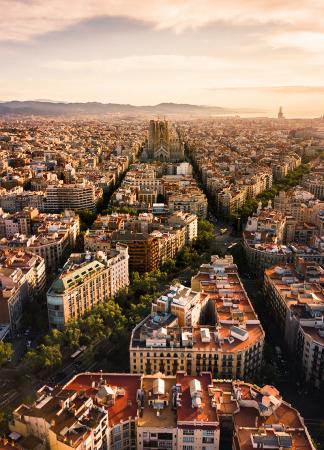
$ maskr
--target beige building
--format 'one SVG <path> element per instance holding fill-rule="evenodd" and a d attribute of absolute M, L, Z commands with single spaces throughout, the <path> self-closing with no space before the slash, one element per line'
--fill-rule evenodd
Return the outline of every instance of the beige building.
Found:
<path fill-rule="evenodd" d="M 4 268 L 0 267 L 0 322 L 4 324 L 9 324 L 12 335 L 15 336 L 20 329 L 23 309 L 23 304 L 27 301 L 28 295 L 28 287 L 25 275 L 20 268 Z"/>
<path fill-rule="evenodd" d="M 311 173 L 305 176 L 302 183 L 305 189 L 313 194 L 316 198 L 320 200 L 324 200 L 324 179 L 322 171 L 317 173 Z"/>
<path fill-rule="evenodd" d="M 264 291 L 265 297 L 273 313 L 273 317 L 284 340 L 285 346 L 294 357 L 297 365 L 301 369 L 306 381 L 319 388 L 323 387 L 324 383 L 324 328 L 323 324 L 324 310 L 324 291 L 321 283 L 323 279 L 324 271 L 321 266 L 299 259 L 296 265 L 281 265 L 265 270 L 264 279 Z"/>
<path fill-rule="evenodd" d="M 185 189 L 184 192 L 176 192 L 169 195 L 167 201 L 170 212 L 172 213 L 176 211 L 182 211 L 186 213 L 194 214 L 202 218 L 206 218 L 207 214 L 208 204 L 206 196 L 198 189 Z"/>
<path fill-rule="evenodd" d="M 169 259 L 173 259 L 186 243 L 192 242 L 197 237 L 197 216 L 179 211 L 162 219 L 155 217 L 150 213 L 143 213 L 136 216 L 132 216 L 128 214 L 115 214 L 104 216 L 99 216 L 93 225 L 94 229 L 86 232 L 84 238 L 85 249 L 91 251 L 98 251 L 96 250 L 108 251 L 115 246 L 118 242 L 126 244 L 129 250 L 129 254 L 130 270 L 142 272 L 155 270 L 161 265 Z"/>
<path fill-rule="evenodd" d="M 251 217 L 249 217 L 243 235 L 243 246 L 249 266 L 255 270 L 261 271 L 274 265 L 294 262 L 301 256 L 310 261 L 321 263 L 324 256 L 321 235 L 323 220 L 322 210 L 319 202 L 310 202 L 308 205 L 300 201 L 299 196 L 303 197 L 304 192 L 298 189 L 295 193 L 298 199 L 290 191 L 288 194 L 280 195 L 276 198 L 276 203 L 280 209 L 272 209 L 270 203 L 268 207 L 263 209 L 260 202 L 257 212 Z M 298 217 L 308 217 L 309 222 L 297 220 Z M 289 208 L 291 215 L 285 213 Z M 312 194 L 306 193 L 307 198 Z M 290 202 L 291 195 L 293 197 Z"/>
<path fill-rule="evenodd" d="M 46 282 L 45 262 L 43 258 L 28 250 L 21 248 L 5 248 L 0 250 L 0 263 L 2 268 L 16 268 L 22 270 L 28 286 L 28 295 L 32 298 L 38 297 L 44 293 Z"/>
<path fill-rule="evenodd" d="M 318 200 L 315 200 L 314 195 L 303 188 L 299 186 L 296 187 L 287 191 L 280 191 L 278 195 L 274 199 L 274 208 L 282 212 L 288 216 L 293 216 L 297 220 L 303 222 L 315 223 L 319 214 L 324 208 L 324 203 Z"/>
<path fill-rule="evenodd" d="M 44 294 L 45 284 L 46 280 L 45 273 L 45 264 L 42 258 L 33 254 L 32 252 L 21 249 L 1 249 L 0 255 L 0 324 L 9 324 L 12 336 L 15 336 L 21 327 L 21 322 L 23 311 L 23 307 L 32 300 Z"/>
<path fill-rule="evenodd" d="M 172 215 L 168 217 L 168 224 L 174 227 L 185 227 L 186 239 L 186 244 L 190 243 L 197 238 L 198 228 L 198 220 L 195 214 L 186 213 L 182 211 L 175 211 Z"/>
<path fill-rule="evenodd" d="M 47 303 L 49 322 L 50 327 L 55 328 L 63 329 L 69 320 L 81 317 L 87 310 L 91 309 L 98 304 L 112 297 L 121 289 L 126 287 L 129 283 L 128 266 L 128 249 L 126 245 L 118 244 L 115 250 L 112 250 L 109 255 L 102 252 L 93 253 L 73 254 L 71 255 L 58 278 L 54 281 L 47 293 Z"/>
<path fill-rule="evenodd" d="M 66 209 L 78 210 L 87 209 L 95 212 L 96 204 L 96 190 L 94 184 L 88 181 L 84 181 L 80 183 L 68 184 L 62 183 L 48 186 L 46 192 L 47 196 L 44 211 L 53 212 L 60 212 Z"/>
<path fill-rule="evenodd" d="M 34 439 L 34 448 L 56 450 L 140 450 L 164 449 L 177 450 L 220 450 L 222 437 L 226 437 L 234 450 L 252 450 L 256 448 L 291 449 L 316 450 L 302 418 L 297 410 L 285 402 L 277 389 L 268 385 L 261 387 L 242 381 L 233 381 L 221 379 L 213 379 L 210 373 L 206 372 L 195 377 L 179 372 L 174 376 L 96 373 L 86 372 L 77 375 L 64 385 L 51 388 L 45 386 L 38 391 L 36 401 L 30 406 L 22 404 L 13 413 L 10 429 L 20 441 L 27 438 Z"/>
<path fill-rule="evenodd" d="M 217 208 L 220 214 L 225 217 L 230 217 L 232 213 L 236 213 L 239 209 L 243 207 L 247 197 L 247 187 L 243 186 L 239 188 L 233 186 L 232 188 L 228 187 L 221 190 L 217 195 Z"/>
<path fill-rule="evenodd" d="M 174 374 L 179 370 L 183 370 L 190 375 L 196 375 L 209 370 L 215 377 L 251 379 L 261 368 L 264 340 L 264 332 L 239 278 L 236 267 L 230 257 L 223 259 L 213 257 L 212 262 L 201 266 L 199 272 L 192 280 L 192 291 L 182 286 L 173 286 L 152 304 L 152 313 L 133 329 L 130 347 L 130 369 L 132 373 L 154 373 L 159 371 L 168 375 Z"/>
<path fill-rule="evenodd" d="M 0 207 L 5 211 L 10 212 L 14 212 L 19 211 L 27 207 L 35 208 L 43 212 L 45 207 L 46 201 L 46 195 L 44 192 L 40 192 L 24 191 L 19 192 L 15 191 L 10 191 L 0 196 Z"/>
<path fill-rule="evenodd" d="M 0 248 L 26 248 L 37 255 L 41 256 L 45 262 L 47 271 L 55 271 L 61 264 L 64 259 L 68 256 L 68 252 L 74 248 L 79 231 L 79 217 L 70 211 L 66 211 L 62 214 L 56 214 L 52 215 L 46 214 L 40 214 L 33 219 L 33 234 L 29 237 L 23 234 L 16 234 L 9 238 L 2 238 L 0 241 Z"/>
<path fill-rule="evenodd" d="M 159 313 L 172 314 L 177 317 L 179 327 L 198 325 L 206 308 L 208 302 L 209 296 L 200 292 L 196 292 L 178 283 L 175 285 L 169 287 L 171 288 L 152 303 L 152 313 Z"/>
<path fill-rule="evenodd" d="M 249 266 L 261 270 L 266 267 L 270 267 L 276 264 L 292 261 L 293 255 L 291 249 L 284 244 L 284 240 L 286 223 L 286 215 L 280 211 L 274 210 L 270 206 L 262 210 L 262 206 L 260 202 L 256 215 L 249 217 L 243 235 L 243 245 L 245 253 Z"/>

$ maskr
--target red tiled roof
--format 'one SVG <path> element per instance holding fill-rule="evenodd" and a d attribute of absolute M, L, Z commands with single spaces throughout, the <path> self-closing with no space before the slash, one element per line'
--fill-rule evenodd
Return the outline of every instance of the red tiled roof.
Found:
<path fill-rule="evenodd" d="M 103 374 L 102 377 L 108 385 L 120 387 L 123 387 L 126 395 L 117 397 L 115 404 L 109 407 L 108 414 L 110 426 L 113 426 L 122 421 L 128 420 L 129 416 L 135 418 L 137 414 L 137 408 L 136 395 L 137 391 L 141 386 L 141 375 L 121 374 Z M 84 391 L 89 395 L 94 396 L 98 390 L 92 387 L 93 382 L 99 383 L 102 374 L 80 374 L 71 380 L 64 388 L 69 390 Z"/>

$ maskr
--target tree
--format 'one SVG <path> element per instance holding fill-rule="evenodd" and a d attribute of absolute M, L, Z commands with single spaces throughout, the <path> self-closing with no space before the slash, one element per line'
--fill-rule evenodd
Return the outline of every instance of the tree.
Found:
<path fill-rule="evenodd" d="M 0 410 L 0 431 L 1 435 L 6 434 L 9 432 L 8 424 L 11 418 L 11 413 L 7 412 L 9 411 Z"/>
<path fill-rule="evenodd" d="M 177 265 L 184 268 L 189 267 L 195 267 L 200 260 L 200 259 L 199 255 L 197 251 L 188 247 L 185 247 L 182 252 L 180 252 L 177 258 Z"/>
<path fill-rule="evenodd" d="M 79 324 L 81 332 L 80 342 L 87 345 L 96 341 L 101 338 L 106 337 L 106 332 L 103 320 L 98 313 L 97 310 L 93 310 L 88 312 L 86 317 L 79 320 Z"/>
<path fill-rule="evenodd" d="M 199 219 L 198 224 L 198 234 L 201 232 L 206 232 L 214 234 L 214 226 L 212 223 L 205 219 Z"/>
<path fill-rule="evenodd" d="M 85 231 L 92 226 L 93 223 L 96 218 L 96 213 L 88 209 L 86 209 L 78 211 L 78 213 L 80 220 L 80 231 Z"/>
<path fill-rule="evenodd" d="M 49 334 L 44 337 L 44 343 L 47 345 L 57 345 L 61 346 L 63 338 L 63 336 L 62 332 L 57 329 L 52 329 Z"/>
<path fill-rule="evenodd" d="M 41 344 L 35 349 L 28 351 L 24 358 L 24 362 L 27 369 L 33 372 L 44 369 L 48 369 L 60 366 L 62 362 L 62 356 L 59 344 L 49 345 Z"/>
<path fill-rule="evenodd" d="M 105 334 L 109 337 L 112 333 L 116 331 L 124 328 L 126 320 L 122 313 L 121 307 L 113 300 L 108 300 L 110 301 L 105 302 L 98 307 L 98 312 L 103 321 L 105 328 Z"/>
<path fill-rule="evenodd" d="M 46 368 L 50 368 L 60 366 L 62 362 L 62 355 L 60 350 L 60 346 L 58 344 L 52 345 L 47 345 L 41 344 L 37 349 L 40 354 L 42 363 L 42 366 Z"/>
<path fill-rule="evenodd" d="M 164 263 L 162 267 L 162 270 L 168 274 L 170 274 L 174 272 L 176 268 L 176 264 L 174 259 L 167 259 Z"/>
<path fill-rule="evenodd" d="M 14 352 L 13 349 L 12 345 L 13 344 L 1 341 L 0 342 L 0 365 L 2 364 L 11 358 Z"/>
<path fill-rule="evenodd" d="M 63 333 L 63 344 L 71 350 L 76 350 L 80 345 L 81 331 L 77 323 L 76 322 L 72 322 L 68 324 Z"/>
<path fill-rule="evenodd" d="M 42 366 L 41 356 L 37 351 L 36 349 L 32 349 L 27 352 L 25 356 L 23 361 L 26 368 L 29 372 L 35 372 L 41 368 Z"/>
<path fill-rule="evenodd" d="M 200 231 L 194 244 L 194 248 L 200 253 L 206 251 L 212 245 L 215 240 L 215 235 L 213 231 L 211 234 L 211 232 L 203 230 L 204 231 Z"/>
<path fill-rule="evenodd" d="M 142 301 L 141 301 L 137 304 L 132 304 L 130 305 L 130 309 L 128 313 L 128 317 L 129 326 L 132 328 L 142 321 L 150 312 L 151 310 L 152 297 L 150 296 L 143 296 L 141 297 Z"/>

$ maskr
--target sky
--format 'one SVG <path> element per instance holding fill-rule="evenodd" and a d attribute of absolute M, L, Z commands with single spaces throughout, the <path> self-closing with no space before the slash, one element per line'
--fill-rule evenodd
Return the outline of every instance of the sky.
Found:
<path fill-rule="evenodd" d="M 0 101 L 47 99 L 58 101 L 93 101 L 150 105 L 162 102 L 171 102 L 251 109 L 262 115 L 275 115 L 282 104 L 286 116 L 316 116 L 324 114 L 324 0 L 94 0 L 0 0 Z"/>

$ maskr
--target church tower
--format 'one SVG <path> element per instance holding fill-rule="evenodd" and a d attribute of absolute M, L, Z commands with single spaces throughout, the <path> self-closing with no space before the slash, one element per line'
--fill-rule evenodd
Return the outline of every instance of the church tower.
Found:
<path fill-rule="evenodd" d="M 278 114 L 278 119 L 284 119 L 283 110 L 282 112 L 282 107 L 280 106 Z"/>
<path fill-rule="evenodd" d="M 168 121 L 164 119 L 165 120 L 150 120 L 148 138 L 144 146 L 143 151 L 141 156 L 141 160 L 146 161 L 152 160 L 166 162 L 176 162 L 184 160 L 184 144 L 180 139 L 175 127 L 169 127 Z"/>

